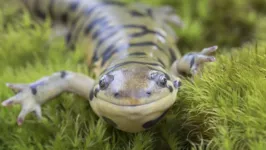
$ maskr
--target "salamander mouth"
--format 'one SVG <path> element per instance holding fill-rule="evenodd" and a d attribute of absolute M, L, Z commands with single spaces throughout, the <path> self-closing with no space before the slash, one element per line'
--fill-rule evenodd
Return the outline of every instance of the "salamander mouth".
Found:
<path fill-rule="evenodd" d="M 106 100 L 106 98 L 100 97 L 96 98 L 99 100 L 104 101 L 117 106 L 121 106 L 134 107 L 146 105 L 153 103 L 154 103 L 168 99 L 174 98 L 176 97 L 172 94 L 171 94 L 155 99 L 149 100 L 149 101 L 134 99 L 128 99 L 118 100 L 122 102 L 120 103 L 115 103 L 110 100 Z M 114 98 L 113 100 L 115 100 Z"/>

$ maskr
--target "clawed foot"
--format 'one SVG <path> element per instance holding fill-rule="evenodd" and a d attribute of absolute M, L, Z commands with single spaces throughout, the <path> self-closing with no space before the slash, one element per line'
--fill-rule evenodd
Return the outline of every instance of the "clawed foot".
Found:
<path fill-rule="evenodd" d="M 88 91 L 93 90 L 95 82 L 94 80 L 86 75 L 81 74 L 68 71 L 62 71 L 51 74 L 53 75 L 43 77 L 36 81 L 29 84 L 5 84 L 17 94 L 12 97 L 2 102 L 2 106 L 10 106 L 16 104 L 21 104 L 21 111 L 17 119 L 18 126 L 22 124 L 27 114 L 34 111 L 39 120 L 42 118 L 41 105 L 64 92 L 69 92 L 74 93 L 88 99 L 91 97 Z"/>
<path fill-rule="evenodd" d="M 201 52 L 197 53 L 190 53 L 185 55 L 179 60 L 178 60 L 173 64 L 172 69 L 174 71 L 179 75 L 184 76 L 188 75 L 193 77 L 199 73 L 203 67 L 205 62 L 213 62 L 216 60 L 214 56 L 210 56 L 218 49 L 218 46 L 211 46 L 213 47 L 204 48 Z"/>
<path fill-rule="evenodd" d="M 6 86 L 13 90 L 16 94 L 17 93 L 16 95 L 2 102 L 2 105 L 5 106 L 11 106 L 15 104 L 20 104 L 22 108 L 17 120 L 18 125 L 22 125 L 23 122 L 26 115 L 31 112 L 35 112 L 36 115 L 38 119 L 41 119 L 41 107 L 37 100 L 36 101 L 35 90 L 37 90 L 33 88 L 28 84 L 13 84 L 7 83 Z"/>
<path fill-rule="evenodd" d="M 194 54 L 193 58 L 191 59 L 194 59 L 194 63 L 189 64 L 191 65 L 191 72 L 192 76 L 194 76 L 201 70 L 204 64 L 204 63 L 209 62 L 214 62 L 216 60 L 214 56 L 209 56 L 214 53 L 218 48 L 217 46 L 212 46 L 214 47 L 205 48 L 199 53 L 198 54 Z"/>

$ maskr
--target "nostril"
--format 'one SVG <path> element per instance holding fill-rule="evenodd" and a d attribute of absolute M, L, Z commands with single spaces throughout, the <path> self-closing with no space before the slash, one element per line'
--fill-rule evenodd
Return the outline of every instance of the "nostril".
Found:
<path fill-rule="evenodd" d="M 118 98 L 120 96 L 119 92 L 115 92 L 114 95 L 115 98 Z"/>
<path fill-rule="evenodd" d="M 149 96 L 152 94 L 150 93 L 152 92 L 148 91 L 145 93 Z"/>
<path fill-rule="evenodd" d="M 181 84 L 182 85 L 181 81 L 174 81 L 174 87 L 176 88 L 180 88 Z"/>

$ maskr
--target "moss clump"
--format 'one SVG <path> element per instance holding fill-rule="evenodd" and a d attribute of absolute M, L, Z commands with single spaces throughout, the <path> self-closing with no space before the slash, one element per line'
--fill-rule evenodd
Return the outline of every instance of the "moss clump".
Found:
<path fill-rule="evenodd" d="M 246 46 L 236 50 L 232 49 L 232 53 L 220 55 L 216 64 L 210 65 L 208 69 L 208 74 L 206 71 L 201 79 L 196 79 L 194 84 L 186 82 L 179 95 L 178 102 L 174 104 L 176 108 L 182 107 L 179 115 L 176 116 L 176 123 L 172 122 L 173 133 L 175 130 L 177 135 L 184 135 L 188 142 L 197 142 L 202 149 L 202 145 L 212 149 L 257 149 L 266 145 L 264 142 L 266 136 L 265 132 L 261 129 L 265 128 L 266 113 L 264 108 L 266 104 L 265 98 L 266 94 L 264 88 L 266 85 L 266 67 L 265 56 L 266 58 L 265 44 L 255 46 Z M 176 126 L 180 130 L 176 131 Z"/>

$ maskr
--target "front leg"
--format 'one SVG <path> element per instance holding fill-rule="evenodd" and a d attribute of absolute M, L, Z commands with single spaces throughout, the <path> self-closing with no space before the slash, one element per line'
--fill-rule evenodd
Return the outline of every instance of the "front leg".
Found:
<path fill-rule="evenodd" d="M 200 72 L 205 62 L 213 62 L 215 61 L 215 57 L 210 55 L 215 52 L 218 48 L 217 46 L 211 46 L 213 47 L 204 48 L 201 52 L 197 53 L 189 53 L 185 55 L 180 59 L 175 61 L 173 64 L 171 69 L 174 75 L 179 76 L 191 76 L 193 77 Z"/>
<path fill-rule="evenodd" d="M 93 88 L 94 80 L 87 76 L 80 74 L 68 71 L 62 71 L 53 74 L 53 75 L 43 78 L 35 82 L 28 84 L 11 84 L 7 83 L 7 86 L 17 93 L 16 95 L 2 102 L 2 106 L 9 106 L 15 104 L 20 104 L 22 108 L 17 120 L 18 125 L 22 124 L 26 115 L 29 113 L 34 111 L 39 119 L 42 117 L 41 110 L 41 105 L 47 101 L 60 94 L 63 92 L 71 92 L 79 95 L 87 99 L 90 97 L 90 92 Z"/>

